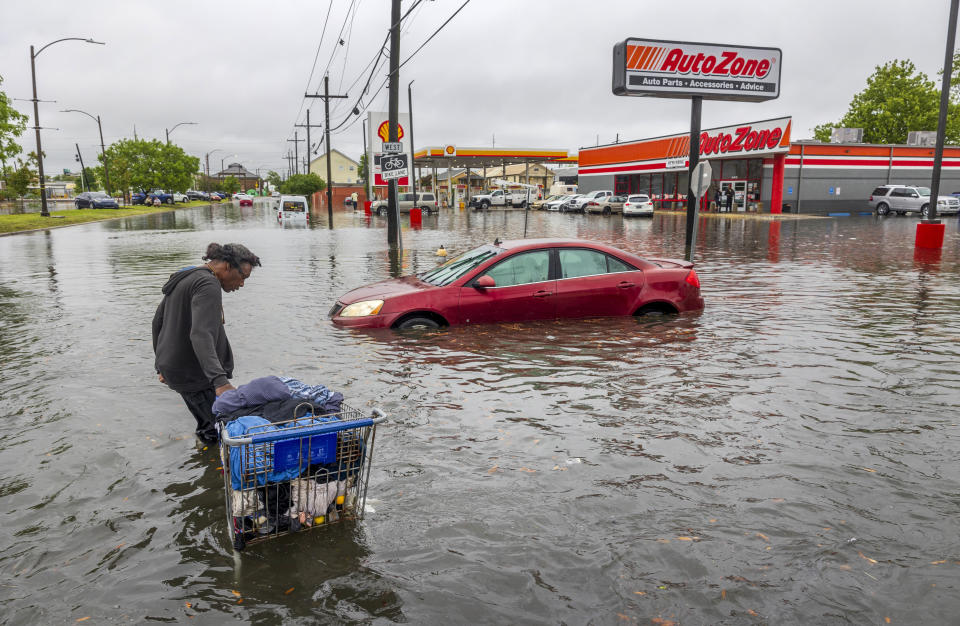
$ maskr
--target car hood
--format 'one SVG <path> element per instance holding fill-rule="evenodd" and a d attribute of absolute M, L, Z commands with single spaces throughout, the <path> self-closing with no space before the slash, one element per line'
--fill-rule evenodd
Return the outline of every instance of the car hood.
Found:
<path fill-rule="evenodd" d="M 407 276 L 400 278 L 387 280 L 357 288 L 341 296 L 338 301 L 345 305 L 366 300 L 384 300 L 391 297 L 437 288 L 436 286 L 423 282 L 416 276 Z"/>

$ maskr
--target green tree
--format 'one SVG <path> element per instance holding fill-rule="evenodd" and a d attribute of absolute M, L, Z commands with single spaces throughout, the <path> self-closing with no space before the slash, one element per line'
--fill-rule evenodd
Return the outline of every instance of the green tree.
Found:
<path fill-rule="evenodd" d="M 281 193 L 295 195 L 301 195 L 308 196 L 316 192 L 326 188 L 326 182 L 316 174 L 296 174 L 292 175 L 281 185 L 280 189 Z"/>
<path fill-rule="evenodd" d="M 814 130 L 815 137 L 822 141 L 829 141 L 831 130 L 836 127 L 863 128 L 865 143 L 906 143 L 908 132 L 921 130 L 936 131 L 938 125 L 940 92 L 936 85 L 926 74 L 919 72 L 910 60 L 895 60 L 876 67 L 874 72 L 867 80 L 866 88 L 854 96 L 844 116 L 836 123 L 819 124 Z M 952 144 L 960 143 L 960 106 L 956 97 L 952 97 L 948 112 L 946 142 Z M 955 76 L 958 69 L 952 69 Z"/>
<path fill-rule="evenodd" d="M 22 198 L 26 193 L 29 186 L 34 180 L 38 180 L 38 174 L 34 167 L 36 163 L 36 156 L 34 152 L 30 152 L 26 161 L 17 157 L 16 167 L 8 168 L 11 170 L 7 179 L 7 183 L 11 191 L 18 197 Z"/>
<path fill-rule="evenodd" d="M 220 189 L 227 193 L 232 194 L 237 193 L 240 189 L 240 184 L 237 178 L 231 175 L 232 176 L 228 176 L 222 180 Z"/>
<path fill-rule="evenodd" d="M 22 149 L 17 140 L 23 133 L 26 128 L 28 117 L 14 109 L 8 96 L 0 89 L 0 165 L 5 177 L 7 169 L 6 163 L 21 153 Z M 0 75 L 0 86 L 4 80 Z"/>
<path fill-rule="evenodd" d="M 267 174 L 266 180 L 270 183 L 272 189 L 278 190 L 281 186 L 282 182 L 281 176 L 275 171 L 270 170 Z"/>
<path fill-rule="evenodd" d="M 368 180 L 369 172 L 368 161 L 366 152 L 361 155 L 359 163 L 360 163 L 359 168 L 358 174 L 363 184 L 364 188 L 368 188 Z"/>
<path fill-rule="evenodd" d="M 181 147 L 171 144 L 166 144 L 156 140 L 141 140 L 123 139 L 109 146 L 105 155 L 109 166 L 112 185 L 123 192 L 125 196 L 132 190 L 147 190 L 160 189 L 183 192 L 188 189 L 199 169 L 199 159 L 184 153 Z M 100 154 L 99 159 L 102 165 L 104 156 Z"/>

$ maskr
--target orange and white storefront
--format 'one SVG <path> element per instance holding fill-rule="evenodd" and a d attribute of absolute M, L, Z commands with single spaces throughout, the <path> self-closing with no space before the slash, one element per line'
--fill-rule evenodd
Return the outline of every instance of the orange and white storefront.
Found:
<path fill-rule="evenodd" d="M 853 215 L 870 212 L 868 198 L 875 187 L 886 184 L 930 185 L 935 148 L 928 146 L 791 141 L 792 118 L 787 117 L 703 130 L 700 136 L 700 158 L 711 161 L 714 183 L 701 200 L 701 210 L 709 210 L 717 190 L 733 189 L 732 211 L 755 211 L 767 213 L 786 211 L 824 215 Z M 673 135 L 581 149 L 579 153 L 579 192 L 610 189 L 617 193 L 647 193 L 651 196 L 657 209 L 685 209 L 688 177 L 689 133 L 678 133 Z M 944 151 L 941 178 L 941 193 L 948 194 L 960 190 L 960 147 L 947 147 Z"/>

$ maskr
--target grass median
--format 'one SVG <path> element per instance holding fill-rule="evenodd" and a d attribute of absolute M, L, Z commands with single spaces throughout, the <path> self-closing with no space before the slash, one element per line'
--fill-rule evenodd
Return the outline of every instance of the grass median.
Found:
<path fill-rule="evenodd" d="M 5 234 L 100 221 L 124 217 L 173 211 L 185 207 L 199 206 L 210 203 L 202 201 L 197 201 L 179 205 L 145 206 L 128 206 L 117 209 L 73 209 L 54 211 L 50 212 L 51 217 L 43 217 L 38 213 L 0 215 L 0 234 Z"/>

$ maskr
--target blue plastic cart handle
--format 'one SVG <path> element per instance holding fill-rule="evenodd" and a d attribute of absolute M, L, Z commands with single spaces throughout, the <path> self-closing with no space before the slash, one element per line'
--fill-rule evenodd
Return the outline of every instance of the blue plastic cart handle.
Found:
<path fill-rule="evenodd" d="M 244 437 L 230 437 L 224 432 L 220 433 L 224 443 L 231 446 L 262 443 L 274 441 L 298 439 L 304 437 L 332 433 L 344 430 L 366 427 L 386 421 L 386 416 L 378 410 L 374 410 L 374 418 L 364 418 L 359 420 L 345 421 L 333 421 L 305 427 L 287 428 L 281 428 L 277 430 L 258 433 Z"/>

